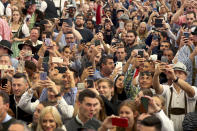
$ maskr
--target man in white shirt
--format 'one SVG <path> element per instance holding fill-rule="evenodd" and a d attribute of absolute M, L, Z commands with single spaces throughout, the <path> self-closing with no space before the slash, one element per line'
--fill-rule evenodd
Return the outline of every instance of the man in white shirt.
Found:
<path fill-rule="evenodd" d="M 182 131 L 182 122 L 184 118 L 185 114 L 189 113 L 187 112 L 192 112 L 195 110 L 195 106 L 197 97 L 197 89 L 186 82 L 187 74 L 186 67 L 183 63 L 179 62 L 175 64 L 174 64 L 173 68 L 169 65 L 167 65 L 163 63 L 161 63 L 157 65 L 153 79 L 153 88 L 155 89 L 156 93 L 162 95 L 166 100 L 167 113 L 168 115 L 174 123 L 175 131 Z M 164 72 L 167 76 L 170 81 L 171 79 L 173 83 L 171 86 L 165 85 L 161 85 L 159 81 L 159 75 L 162 73 L 160 72 Z"/>

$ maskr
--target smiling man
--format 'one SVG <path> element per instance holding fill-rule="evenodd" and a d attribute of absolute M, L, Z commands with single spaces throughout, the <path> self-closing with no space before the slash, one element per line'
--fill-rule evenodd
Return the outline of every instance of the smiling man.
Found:
<path fill-rule="evenodd" d="M 12 89 L 13 95 L 10 96 L 10 107 L 15 115 L 16 119 L 25 121 L 27 122 L 31 122 L 32 120 L 32 115 L 29 114 L 25 112 L 19 107 L 18 106 L 19 100 L 20 102 L 21 97 L 24 93 L 29 87 L 25 74 L 21 73 L 17 73 L 13 76 L 12 81 Z M 35 101 L 35 99 L 33 98 L 30 100 Z"/>

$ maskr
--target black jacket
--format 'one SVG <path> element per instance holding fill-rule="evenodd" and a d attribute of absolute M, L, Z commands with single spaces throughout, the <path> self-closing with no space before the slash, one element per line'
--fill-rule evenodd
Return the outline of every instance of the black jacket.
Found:
<path fill-rule="evenodd" d="M 10 95 L 10 108 L 13 112 L 15 114 L 15 118 L 18 120 L 22 120 L 28 123 L 32 122 L 32 118 L 33 116 L 32 115 L 27 113 L 24 111 L 19 107 L 17 107 L 14 99 L 14 95 Z M 35 102 L 36 99 L 34 98 L 32 98 L 31 102 Z"/>

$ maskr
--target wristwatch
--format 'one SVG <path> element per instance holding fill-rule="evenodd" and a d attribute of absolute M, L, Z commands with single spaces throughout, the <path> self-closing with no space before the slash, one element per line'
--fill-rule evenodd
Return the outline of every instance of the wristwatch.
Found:
<path fill-rule="evenodd" d="M 179 77 L 178 77 L 174 80 L 172 81 L 175 83 L 177 83 L 179 79 Z"/>

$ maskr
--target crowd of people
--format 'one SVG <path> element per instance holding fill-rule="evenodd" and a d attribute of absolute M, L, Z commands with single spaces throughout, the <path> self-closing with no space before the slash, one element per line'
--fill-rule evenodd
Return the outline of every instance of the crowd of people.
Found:
<path fill-rule="evenodd" d="M 197 131 L 197 125 L 197 51 L 197 0 L 60 0 L 60 4 L 61 8 L 56 6 L 52 0 L 0 0 L 0 131 Z"/>

